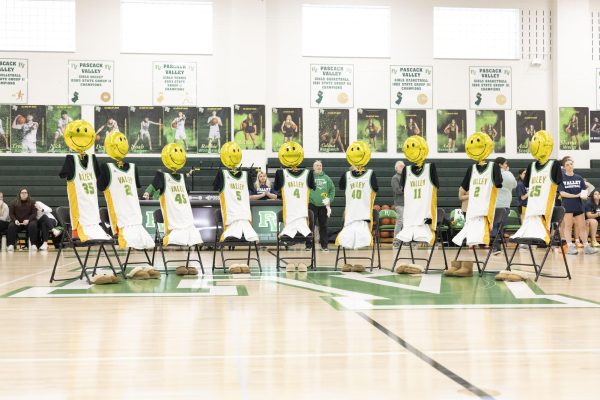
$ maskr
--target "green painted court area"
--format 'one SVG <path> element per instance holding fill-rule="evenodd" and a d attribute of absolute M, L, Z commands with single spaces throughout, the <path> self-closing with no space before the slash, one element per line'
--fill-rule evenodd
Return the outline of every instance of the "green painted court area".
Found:
<path fill-rule="evenodd" d="M 432 273 L 424 275 L 400 275 L 385 271 L 376 271 L 372 273 L 345 273 L 329 270 L 304 273 L 281 273 L 269 272 L 240 275 L 211 275 L 195 277 L 181 277 L 171 274 L 159 280 L 124 280 L 117 284 L 105 285 L 90 285 L 83 281 L 73 280 L 57 285 L 25 287 L 3 294 L 3 298 L 63 298 L 134 297 L 195 297 L 218 296 L 249 296 L 248 287 L 258 284 L 284 285 L 298 290 L 320 292 L 323 300 L 338 310 L 440 309 L 449 308 L 599 308 L 600 303 L 559 294 L 546 294 L 533 281 L 517 282 L 496 282 L 492 274 L 467 278 L 446 277 L 439 273 Z"/>

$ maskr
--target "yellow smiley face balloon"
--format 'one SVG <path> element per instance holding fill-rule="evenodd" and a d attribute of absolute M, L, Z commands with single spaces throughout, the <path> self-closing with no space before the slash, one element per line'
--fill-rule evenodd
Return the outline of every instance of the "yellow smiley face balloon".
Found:
<path fill-rule="evenodd" d="M 359 170 L 363 170 L 370 160 L 371 154 L 370 146 L 366 143 L 361 141 L 354 141 L 348 148 L 346 152 L 346 157 L 349 164 L 358 168 Z"/>
<path fill-rule="evenodd" d="M 418 166 L 422 166 L 428 154 L 429 149 L 426 141 L 423 137 L 415 135 L 408 138 L 405 142 L 403 146 L 403 151 L 407 159 Z"/>
<path fill-rule="evenodd" d="M 476 161 L 480 162 L 484 160 L 493 152 L 494 148 L 494 142 L 488 134 L 480 132 L 476 132 L 469 136 L 466 141 L 465 146 L 465 151 L 468 156 L 472 159 Z"/>
<path fill-rule="evenodd" d="M 230 141 L 223 145 L 220 151 L 220 158 L 223 165 L 229 169 L 235 169 L 241 162 L 242 158 L 242 154 L 241 150 L 239 146 L 236 142 Z"/>
<path fill-rule="evenodd" d="M 529 144 L 529 149 L 532 156 L 542 164 L 545 164 L 548 160 L 553 150 L 553 138 L 551 134 L 546 131 L 542 130 L 535 133 Z"/>
<path fill-rule="evenodd" d="M 106 136 L 104 145 L 106 153 L 113 159 L 120 162 L 127 156 L 129 149 L 129 145 L 128 140 L 124 134 L 116 131 L 111 133 Z"/>
<path fill-rule="evenodd" d="M 82 120 L 75 120 L 66 125 L 63 136 L 65 143 L 69 148 L 78 153 L 82 154 L 94 145 L 96 134 L 92 125 L 86 121 Z"/>
<path fill-rule="evenodd" d="M 161 155 L 161 160 L 166 167 L 173 172 L 176 172 L 184 166 L 186 162 L 186 153 L 182 146 L 177 143 L 170 143 L 165 146 L 162 150 Z"/>
<path fill-rule="evenodd" d="M 298 143 L 292 141 L 282 144 L 278 153 L 279 160 L 284 167 L 292 168 L 296 168 L 302 163 L 304 156 L 304 151 L 302 146 Z"/>

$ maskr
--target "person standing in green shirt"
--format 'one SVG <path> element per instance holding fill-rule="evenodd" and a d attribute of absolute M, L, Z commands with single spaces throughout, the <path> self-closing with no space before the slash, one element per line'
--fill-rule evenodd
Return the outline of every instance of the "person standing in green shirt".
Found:
<path fill-rule="evenodd" d="M 319 228 L 319 240 L 322 251 L 328 251 L 328 220 L 331 214 L 331 210 L 330 206 L 334 199 L 335 195 L 335 187 L 331 179 L 323 171 L 322 161 L 316 160 L 313 165 L 313 171 L 316 188 L 315 190 L 310 190 L 309 197 L 309 209 L 313 212 L 316 224 Z M 306 248 L 310 249 L 311 244 L 307 242 Z"/>

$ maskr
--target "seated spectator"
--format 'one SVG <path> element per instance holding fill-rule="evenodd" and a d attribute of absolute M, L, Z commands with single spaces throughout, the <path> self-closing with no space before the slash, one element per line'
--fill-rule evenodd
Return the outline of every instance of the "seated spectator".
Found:
<path fill-rule="evenodd" d="M 54 237 L 57 238 L 62 234 L 62 230 L 58 229 L 58 223 L 52 213 L 52 209 L 40 201 L 36 201 L 34 204 L 37 212 L 36 217 L 38 230 L 41 234 L 41 238 L 39 250 L 47 250 L 48 246 L 47 243 L 49 239 L 50 232 L 52 232 Z"/>
<path fill-rule="evenodd" d="M 3 198 L 3 194 L 4 193 L 0 192 L 0 236 L 6 233 L 9 225 L 10 220 L 9 213 L 9 209 L 8 205 L 4 202 Z"/>
<path fill-rule="evenodd" d="M 584 178 L 585 186 L 586 184 L 586 189 L 588 193 L 589 194 L 588 199 L 591 199 L 591 195 L 595 190 L 595 186 L 590 183 L 587 178 Z"/>
<path fill-rule="evenodd" d="M 277 195 L 272 186 L 272 185 L 265 172 L 259 170 L 254 186 L 250 191 L 250 200 L 273 200 L 277 199 Z"/>
<path fill-rule="evenodd" d="M 526 169 L 522 167 L 519 171 L 517 181 L 517 187 L 516 189 L 518 198 L 518 202 L 520 209 L 520 216 L 521 222 L 522 224 L 527 206 L 528 191 L 525 186 L 524 181 L 526 173 Z"/>
<path fill-rule="evenodd" d="M 145 191 L 142 196 L 144 200 L 159 200 L 160 198 L 160 193 L 151 183 L 145 190 Z"/>
<path fill-rule="evenodd" d="M 591 242 L 592 247 L 600 247 L 600 244 L 596 240 L 596 236 L 598 227 L 598 223 L 600 220 L 600 192 L 595 189 L 590 196 L 588 201 L 585 205 L 586 217 L 586 222 Z"/>
<path fill-rule="evenodd" d="M 9 213 L 11 221 L 8 227 L 7 234 L 7 251 L 14 251 L 16 244 L 18 231 L 28 231 L 31 251 L 37 251 L 38 233 L 36 219 L 37 211 L 30 197 L 27 189 L 23 188 L 15 200 L 11 204 L 9 208 Z"/>

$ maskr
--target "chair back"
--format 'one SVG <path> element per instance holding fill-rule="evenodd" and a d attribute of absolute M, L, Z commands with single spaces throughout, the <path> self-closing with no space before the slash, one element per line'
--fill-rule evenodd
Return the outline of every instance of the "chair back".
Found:
<path fill-rule="evenodd" d="M 560 206 L 556 206 L 553 208 L 553 212 L 551 220 L 551 224 L 559 226 L 562 222 L 564 218 L 566 212 L 564 207 Z"/>
<path fill-rule="evenodd" d="M 495 211 L 493 223 L 494 226 L 498 226 L 498 229 L 504 229 L 505 226 L 509 216 L 510 210 L 506 208 L 496 208 Z"/>
<path fill-rule="evenodd" d="M 154 210 L 153 215 L 155 223 L 164 223 L 164 219 L 163 216 L 161 208 Z"/>
<path fill-rule="evenodd" d="M 103 207 L 99 209 L 100 215 L 100 219 L 101 223 L 105 224 L 110 225 L 110 218 L 108 209 L 105 207 Z"/>
<path fill-rule="evenodd" d="M 70 208 L 66 206 L 59 206 L 56 210 L 56 217 L 59 223 L 67 230 L 70 225 L 71 225 L 70 212 Z"/>
<path fill-rule="evenodd" d="M 449 221 L 448 221 L 446 212 L 444 208 L 438 207 L 437 210 L 437 223 L 436 228 L 449 225 Z"/>

